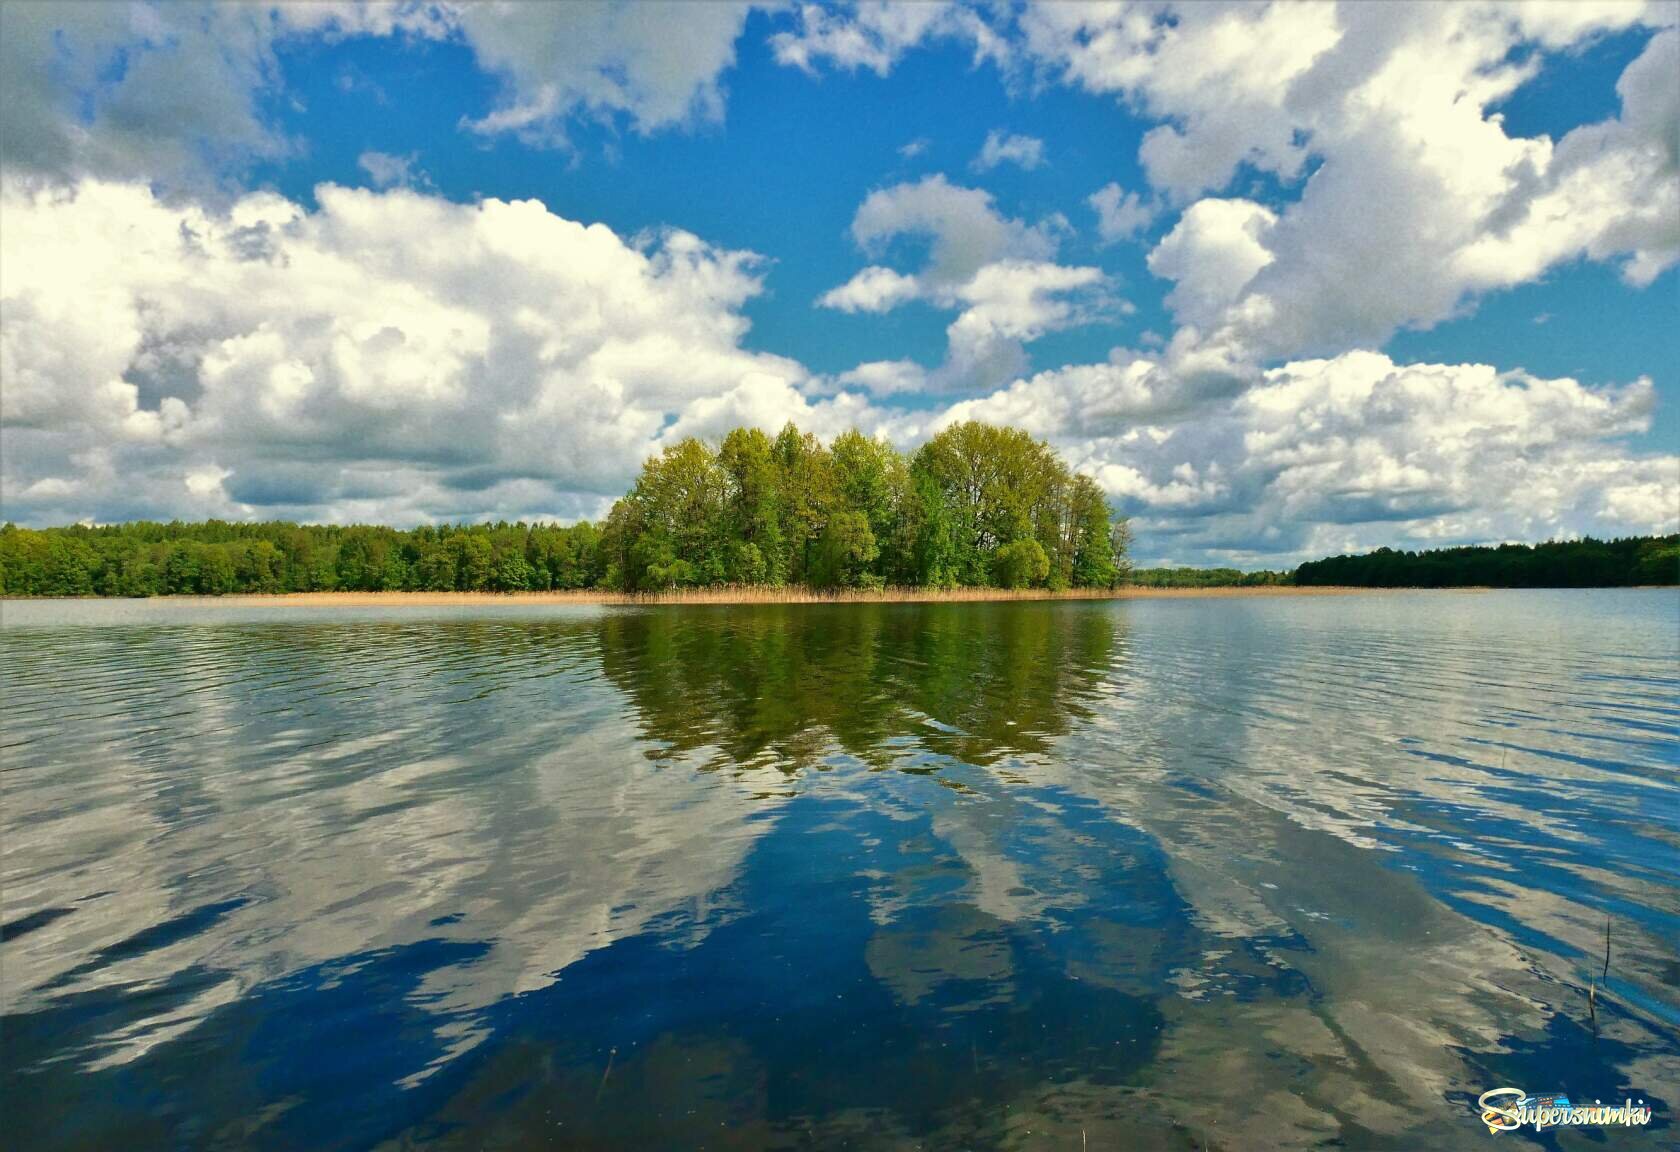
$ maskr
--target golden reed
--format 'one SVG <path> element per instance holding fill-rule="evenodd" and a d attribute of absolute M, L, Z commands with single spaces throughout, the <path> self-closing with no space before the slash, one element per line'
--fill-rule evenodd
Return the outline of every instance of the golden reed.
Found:
<path fill-rule="evenodd" d="M 1393 590 L 1314 586 L 1241 586 L 1194 588 L 1165 588 L 1126 586 L 1113 589 L 1011 589 L 976 587 L 945 589 L 909 587 L 819 590 L 795 586 L 778 587 L 750 585 L 682 588 L 642 593 L 624 593 L 593 589 L 520 592 L 320 592 L 230 595 L 218 597 L 167 597 L 230 604 L 318 606 L 513 604 L 643 605 L 814 604 L 837 603 L 941 603 L 1007 601 L 1053 601 L 1152 598 L 1188 598 L 1340 595 L 1384 592 Z"/>

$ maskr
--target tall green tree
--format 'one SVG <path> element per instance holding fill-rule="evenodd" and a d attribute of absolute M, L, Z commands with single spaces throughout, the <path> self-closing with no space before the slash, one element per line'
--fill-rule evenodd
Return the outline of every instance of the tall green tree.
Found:
<path fill-rule="evenodd" d="M 1079 475 L 1073 479 L 1070 491 L 1070 517 L 1072 525 L 1071 583 L 1084 587 L 1109 587 L 1117 582 L 1121 574 L 1116 558 L 1117 553 L 1124 556 L 1127 543 L 1125 519 L 1114 520 L 1101 490 L 1089 476 Z"/>
<path fill-rule="evenodd" d="M 787 576 L 787 556 L 782 523 L 784 503 L 780 473 L 769 437 L 759 429 L 736 428 L 726 435 L 719 450 L 719 462 L 726 478 L 727 529 L 738 546 L 731 552 L 728 577 L 733 583 L 782 584 Z"/>

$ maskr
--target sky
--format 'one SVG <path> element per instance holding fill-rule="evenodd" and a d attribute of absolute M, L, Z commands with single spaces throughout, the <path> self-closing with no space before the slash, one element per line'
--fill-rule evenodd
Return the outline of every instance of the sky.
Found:
<path fill-rule="evenodd" d="M 8 3 L 0 6 L 0 501 L 5 519 L 26 525 L 202 517 L 393 523 L 601 517 L 650 454 L 683 437 L 792 422 L 826 437 L 852 426 L 908 449 L 963 418 L 1015 425 L 1049 441 L 1133 520 L 1137 562 L 1279 566 L 1338 551 L 1680 531 L 1680 3 L 901 4 L 579 3 Z"/>

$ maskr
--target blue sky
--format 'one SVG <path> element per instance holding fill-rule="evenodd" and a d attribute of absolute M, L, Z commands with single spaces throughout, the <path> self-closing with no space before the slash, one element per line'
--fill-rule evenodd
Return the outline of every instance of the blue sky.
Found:
<path fill-rule="evenodd" d="M 10 6 L 4 18 L 5 298 L 5 515 L 23 522 L 205 515 L 400 522 L 504 516 L 598 516 L 645 456 L 676 436 L 793 419 L 826 435 L 854 425 L 909 447 L 954 418 L 1012 422 L 1048 439 L 1137 522 L 1140 560 L 1260 566 L 1348 548 L 1675 530 L 1680 515 L 1678 291 L 1680 59 L 1673 5 L 1535 11 L 1492 5 L 1005 7 L 460 6 L 344 4 L 289 7 Z M 1105 225 L 1091 199 L 1106 187 L 1130 211 Z"/>
<path fill-rule="evenodd" d="M 1005 213 L 1035 220 L 1062 211 L 1077 230 L 1063 247 L 1063 255 L 1101 264 L 1123 283 L 1140 289 L 1139 316 L 1064 333 L 1032 350 L 1039 365 L 1102 358 L 1110 346 L 1171 325 L 1138 245 L 1099 247 L 1086 197 L 1112 180 L 1134 188 L 1143 184 L 1135 153 L 1145 125 L 1114 102 L 1059 89 L 1013 94 L 997 70 L 954 44 L 937 44 L 906 58 L 888 77 L 840 70 L 814 77 L 776 63 L 765 39 L 781 22 L 759 12 L 748 19 L 735 66 L 724 76 L 730 99 L 724 122 L 643 135 L 618 122 L 569 124 L 571 149 L 532 148 L 512 139 L 487 141 L 456 130 L 459 119 L 482 117 L 496 102 L 497 84 L 475 69 L 465 46 L 363 39 L 298 45 L 280 53 L 296 103 L 276 108 L 286 133 L 305 142 L 306 158 L 257 166 L 251 181 L 307 203 L 318 183 L 369 184 L 357 159 L 369 149 L 413 158 L 434 189 L 452 200 L 534 198 L 569 219 L 604 222 L 622 235 L 676 225 L 725 247 L 751 250 L 773 259 L 764 293 L 745 309 L 754 322 L 750 345 L 799 358 L 816 371 L 838 373 L 865 359 L 916 357 L 935 364 L 943 353 L 946 318 L 927 308 L 881 318 L 852 317 L 813 307 L 818 296 L 849 277 L 863 263 L 847 231 L 860 202 L 873 189 L 938 173 L 991 191 Z M 1007 163 L 981 175 L 970 168 L 990 131 L 1000 128 L 1044 140 L 1049 158 L 1034 172 Z"/>

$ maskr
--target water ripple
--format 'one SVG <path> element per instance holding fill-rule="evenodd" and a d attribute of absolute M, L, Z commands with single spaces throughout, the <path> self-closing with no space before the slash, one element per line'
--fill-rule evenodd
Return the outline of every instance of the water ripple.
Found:
<path fill-rule="evenodd" d="M 1626 591 L 1047 604 L 369 611 L 8 603 L 0 657 L 5 1091 L 39 1100 L 16 1146 L 315 1147 L 518 1144 L 698 1146 L 726 1124 L 738 1147 L 915 1143 L 943 1147 L 1116 1145 L 1481 1147 L 1469 1101 L 1496 1082 L 1609 1099 L 1627 1089 L 1672 1110 L 1680 1061 L 1680 604 L 1671 593 Z"/>

